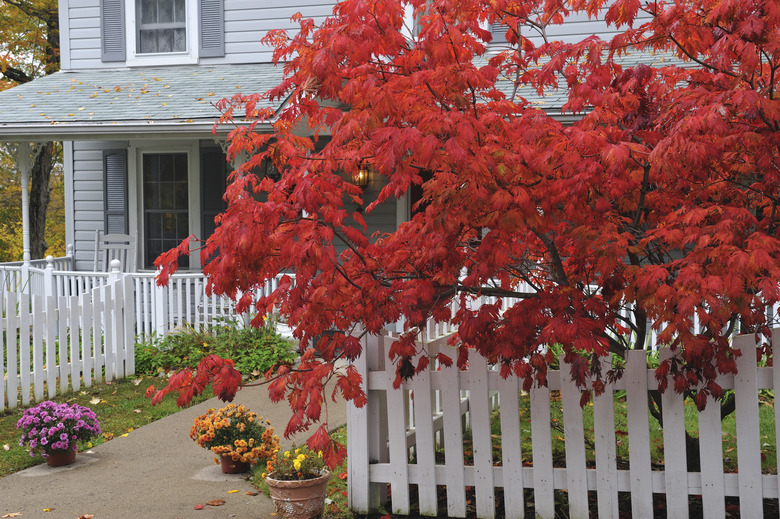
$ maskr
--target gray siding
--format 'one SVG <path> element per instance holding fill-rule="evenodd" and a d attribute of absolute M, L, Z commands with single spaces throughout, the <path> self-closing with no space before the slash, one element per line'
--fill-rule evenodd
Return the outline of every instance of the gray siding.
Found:
<path fill-rule="evenodd" d="M 252 0 L 225 0 L 225 58 L 203 58 L 200 62 L 209 64 L 224 63 L 267 63 L 272 61 L 272 48 L 262 44 L 261 40 L 271 29 L 294 29 L 298 26 L 290 21 L 290 17 L 298 12 L 319 22 L 332 13 L 334 2 L 329 0 L 290 0 L 282 4 Z"/>
<path fill-rule="evenodd" d="M 117 67 L 117 63 L 102 63 L 101 58 L 100 21 L 100 7 L 99 0 L 70 0 L 66 3 L 68 7 L 69 29 L 68 33 L 69 41 L 71 70 Z"/>
<path fill-rule="evenodd" d="M 333 0 L 289 0 L 280 7 L 278 3 L 265 0 L 225 0 L 225 56 L 216 58 L 200 58 L 202 64 L 255 63 L 269 63 L 272 58 L 272 49 L 262 44 L 260 40 L 272 29 L 294 29 L 297 25 L 290 22 L 290 17 L 299 11 L 306 17 L 312 17 L 318 22 L 332 13 Z M 67 33 L 70 47 L 70 70 L 104 68 L 114 68 L 123 66 L 122 62 L 101 62 L 100 22 L 100 0 L 70 0 L 62 3 L 67 6 L 69 25 Z"/>
<path fill-rule="evenodd" d="M 74 250 L 77 270 L 92 270 L 94 259 L 94 251 L 95 231 L 104 229 L 103 156 L 103 150 L 127 147 L 128 142 L 112 142 L 78 141 L 73 143 L 73 209 L 74 231 Z"/>
<path fill-rule="evenodd" d="M 552 25 L 547 28 L 546 33 L 549 41 L 560 40 L 566 43 L 575 43 L 581 41 L 592 35 L 597 35 L 604 40 L 609 40 L 624 29 L 619 30 L 613 26 L 608 26 L 604 20 L 608 8 L 602 8 L 597 18 L 589 18 L 586 13 L 573 13 L 568 16 L 563 25 Z M 536 46 L 541 45 L 544 41 L 540 34 L 536 31 L 523 27 L 523 35 L 529 38 Z M 640 12 L 636 20 L 649 20 L 649 15 Z"/>
<path fill-rule="evenodd" d="M 399 202 L 392 197 L 382 204 L 370 213 L 362 213 L 367 226 L 366 235 L 370 237 L 372 242 L 375 241 L 374 233 L 393 233 L 396 229 L 396 205 Z M 363 198 L 364 202 L 363 207 L 368 206 L 371 202 L 375 201 L 381 189 L 386 183 L 383 178 L 372 178 L 368 187 L 365 189 Z M 337 253 L 341 254 L 346 248 L 339 239 L 335 239 L 334 243 Z M 348 202 L 344 204 L 347 212 L 351 214 L 356 208 L 355 204 Z M 350 219 L 344 221 L 351 221 Z"/>

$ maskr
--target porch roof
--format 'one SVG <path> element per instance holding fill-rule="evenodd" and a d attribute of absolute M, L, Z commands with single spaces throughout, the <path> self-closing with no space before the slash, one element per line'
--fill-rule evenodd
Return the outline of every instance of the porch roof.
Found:
<path fill-rule="evenodd" d="M 11 142 L 118 138 L 129 138 L 135 136 L 166 135 L 211 136 L 214 123 L 220 115 L 214 103 L 237 94 L 263 93 L 282 81 L 282 68 L 268 63 L 212 66 L 187 66 L 129 69 L 92 70 L 79 72 L 59 72 L 7 90 L 0 93 L 0 141 Z M 267 99 L 257 105 L 273 107 Z M 227 127 L 220 133 L 227 133 Z"/>

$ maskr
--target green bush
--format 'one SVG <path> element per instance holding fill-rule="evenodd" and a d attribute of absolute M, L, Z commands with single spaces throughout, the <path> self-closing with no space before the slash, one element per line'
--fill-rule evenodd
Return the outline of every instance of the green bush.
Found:
<path fill-rule="evenodd" d="M 270 326 L 258 328 L 241 328 L 233 323 L 207 329 L 187 325 L 163 337 L 153 337 L 136 346 L 136 373 L 155 374 L 197 365 L 204 357 L 213 354 L 234 360 L 236 368 L 245 376 L 258 376 L 273 368 L 286 364 L 292 364 L 298 356 L 293 345 L 282 337 Z"/>

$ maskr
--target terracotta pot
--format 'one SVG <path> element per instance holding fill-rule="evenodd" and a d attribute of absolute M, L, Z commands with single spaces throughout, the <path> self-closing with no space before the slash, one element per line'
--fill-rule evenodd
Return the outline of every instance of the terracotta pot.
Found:
<path fill-rule="evenodd" d="M 228 455 L 221 455 L 221 465 L 222 473 L 229 474 L 235 474 L 248 472 L 250 467 L 250 463 L 243 462 L 239 461 L 233 461 L 232 457 Z"/>
<path fill-rule="evenodd" d="M 279 514 L 285 519 L 310 519 L 322 516 L 328 481 L 331 475 L 328 471 L 324 471 L 320 477 L 306 480 L 276 480 L 269 476 L 265 480 L 269 488 L 271 497 Z"/>
<path fill-rule="evenodd" d="M 74 463 L 76 459 L 76 455 L 77 451 L 72 449 L 67 449 L 65 450 L 58 450 L 51 453 L 46 459 L 47 463 L 50 467 L 54 467 L 65 466 Z"/>

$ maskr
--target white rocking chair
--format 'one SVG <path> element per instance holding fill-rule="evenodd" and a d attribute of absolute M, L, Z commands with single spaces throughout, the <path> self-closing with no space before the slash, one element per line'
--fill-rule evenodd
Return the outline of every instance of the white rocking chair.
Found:
<path fill-rule="evenodd" d="M 137 236 L 126 234 L 106 234 L 101 236 L 102 233 L 98 229 L 95 239 L 95 248 L 94 267 L 96 272 L 109 272 L 111 261 L 115 259 L 119 260 L 122 272 L 135 272 L 136 265 Z"/>

